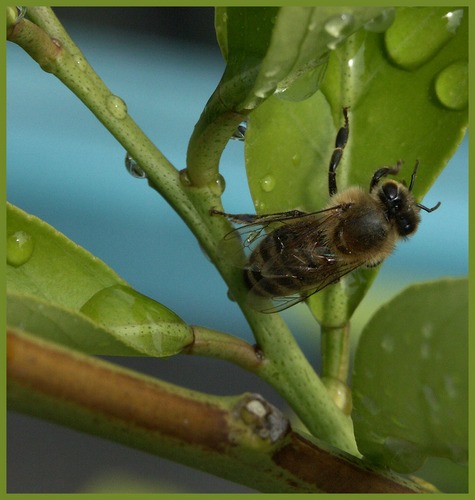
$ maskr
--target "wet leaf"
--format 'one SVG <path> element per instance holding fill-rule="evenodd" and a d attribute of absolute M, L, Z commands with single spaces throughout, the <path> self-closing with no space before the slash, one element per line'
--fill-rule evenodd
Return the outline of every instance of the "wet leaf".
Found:
<path fill-rule="evenodd" d="M 119 340 L 114 339 L 109 331 L 76 311 L 54 304 L 46 302 L 38 297 L 9 293 L 7 299 L 7 321 L 9 326 L 85 353 L 96 355 L 123 355 L 134 356 L 141 355 L 140 351 L 132 349 Z"/>
<path fill-rule="evenodd" d="M 43 221 L 9 204 L 7 208 L 7 253 L 8 325 L 88 353 L 94 354 L 168 356 L 178 353 L 193 340 L 192 331 L 178 316 L 161 304 L 135 291 L 104 263 Z"/>
<path fill-rule="evenodd" d="M 24 239 L 28 237 L 32 249 L 28 259 L 24 259 L 21 265 L 8 265 L 6 271 L 7 285 L 9 292 L 21 293 L 40 298 L 47 302 L 52 303 L 72 309 L 79 309 L 90 297 L 103 288 L 116 284 L 127 284 L 103 262 L 70 240 L 64 235 L 42 220 L 26 213 L 13 205 L 7 204 L 7 234 L 11 244 L 15 234 L 22 233 Z M 10 245 L 8 251 L 9 255 L 16 252 Z M 7 262 L 11 261 L 8 254 Z"/>
<path fill-rule="evenodd" d="M 93 320 L 98 324 L 111 331 L 127 345 L 151 356 L 168 356 L 179 353 L 194 340 L 191 328 L 187 325 L 173 312 L 161 304 L 123 285 L 116 285 L 101 290 L 82 306 L 81 312 Z"/>
<path fill-rule="evenodd" d="M 354 427 L 359 450 L 372 461 L 404 473 L 416 471 L 428 456 L 444 457 L 460 463 L 466 463 L 468 452 L 468 283 L 466 279 L 445 279 L 411 286 L 377 311 L 363 331 L 356 352 L 353 377 Z"/>
<path fill-rule="evenodd" d="M 461 64 L 468 59 L 468 18 L 466 10 L 457 10 L 458 24 L 450 24 L 447 17 L 450 9 L 444 9 L 446 28 L 452 31 L 436 49 L 431 48 L 427 58 L 409 70 L 398 65 L 388 56 L 387 39 L 391 41 L 391 50 L 397 52 L 397 40 L 419 39 L 432 23 L 439 29 L 441 10 L 435 16 L 432 8 L 398 8 L 394 23 L 386 33 L 375 30 L 369 25 L 350 36 L 330 54 L 327 71 L 320 91 L 302 102 L 288 102 L 273 95 L 249 115 L 245 144 L 246 166 L 251 193 L 257 213 L 273 213 L 297 208 L 306 211 L 320 210 L 329 202 L 328 187 L 328 167 L 338 129 L 343 125 L 342 107 L 349 106 L 350 137 L 337 173 L 339 191 L 351 185 L 360 185 L 367 190 L 374 171 L 385 165 L 394 165 L 400 160 L 405 162 L 398 177 L 408 182 L 416 160 L 421 161 L 414 189 L 416 199 L 421 200 L 462 141 L 468 121 L 466 101 L 452 96 L 459 96 L 460 82 L 453 75 L 465 74 Z M 377 270 L 362 273 L 363 279 L 356 279 L 346 288 L 350 291 L 347 320 L 355 309 Z M 317 317 L 327 301 L 324 290 L 312 298 Z M 429 20 L 421 27 L 411 17 L 419 19 L 422 13 Z M 432 207 L 438 201 L 425 197 L 424 203 Z M 457 86 L 452 93 L 450 87 L 455 81 Z M 438 87 L 444 88 L 442 95 L 436 91 Z M 436 213 L 422 216 L 437 217 Z"/>
<path fill-rule="evenodd" d="M 220 7 L 216 9 L 215 23 L 218 41 L 227 63 L 226 69 L 218 88 L 219 101 L 232 110 L 254 109 L 264 100 L 276 92 L 281 93 L 291 100 L 301 100 L 313 94 L 318 88 L 330 51 L 363 25 L 383 15 L 389 9 L 377 8 L 309 7 L 284 7 L 280 8 L 248 7 Z"/>

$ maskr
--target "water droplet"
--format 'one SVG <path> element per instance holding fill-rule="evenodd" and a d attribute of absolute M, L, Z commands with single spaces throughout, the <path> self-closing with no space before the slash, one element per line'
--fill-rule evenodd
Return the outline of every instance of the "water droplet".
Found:
<path fill-rule="evenodd" d="M 431 323 L 426 323 L 422 326 L 421 330 L 422 336 L 426 339 L 428 339 L 432 337 L 433 333 L 433 324 Z"/>
<path fill-rule="evenodd" d="M 404 69 L 413 70 L 421 66 L 433 58 L 454 35 L 453 26 L 451 19 L 447 18 L 447 8 L 400 8 L 393 23 L 385 33 L 385 42 L 387 53 L 394 63 Z"/>
<path fill-rule="evenodd" d="M 125 158 L 125 166 L 127 170 L 133 177 L 138 178 L 147 178 L 146 174 L 143 170 L 129 153 L 127 151 Z"/>
<path fill-rule="evenodd" d="M 324 25 L 324 28 L 327 33 L 335 38 L 338 38 L 344 35 L 348 34 L 352 27 L 354 22 L 352 14 L 343 14 L 335 16 L 326 21 Z"/>
<path fill-rule="evenodd" d="M 384 10 L 381 14 L 364 25 L 364 29 L 371 32 L 380 33 L 386 31 L 393 22 L 395 18 L 395 8 L 389 8 Z"/>
<path fill-rule="evenodd" d="M 85 59 L 82 55 L 83 54 L 76 53 L 78 54 L 72 54 L 71 56 L 75 62 L 78 68 L 82 71 L 86 71 L 87 67 L 87 63 Z"/>
<path fill-rule="evenodd" d="M 17 17 L 16 21 L 17 23 L 21 21 L 26 15 L 27 11 L 27 7 L 25 6 L 16 6 L 17 12 Z"/>
<path fill-rule="evenodd" d="M 236 130 L 231 137 L 231 139 L 240 141 L 244 141 L 245 139 L 245 135 L 247 128 L 247 122 L 243 121 L 237 128 Z"/>
<path fill-rule="evenodd" d="M 119 97 L 115 95 L 111 94 L 106 98 L 106 106 L 109 111 L 115 118 L 120 119 L 124 119 L 127 115 L 127 107 L 125 102 Z"/>
<path fill-rule="evenodd" d="M 252 244 L 259 235 L 262 232 L 260 231 L 251 231 L 247 236 L 244 244 L 246 247 L 252 245 Z"/>
<path fill-rule="evenodd" d="M 326 21 L 324 25 L 324 28 L 328 35 L 329 35 L 334 39 L 327 43 L 327 47 L 333 51 L 340 43 L 344 41 L 346 37 L 350 34 L 354 25 L 354 19 L 352 14 L 343 14 L 333 17 Z"/>
<path fill-rule="evenodd" d="M 452 375 L 444 375 L 443 379 L 444 383 L 444 386 L 446 394 L 452 399 L 456 399 L 459 395 L 459 391 L 458 387 L 459 385 Z"/>
<path fill-rule="evenodd" d="M 435 85 L 435 92 L 440 102 L 449 109 L 458 110 L 465 109 L 468 105 L 468 63 L 465 61 L 458 61 L 450 65 L 440 72 L 436 78 Z"/>
<path fill-rule="evenodd" d="M 431 411 L 431 413 L 435 413 L 440 411 L 440 403 L 439 396 L 434 389 L 430 386 L 424 385 L 422 388 L 422 392 L 425 400 L 428 404 L 429 408 Z"/>
<path fill-rule="evenodd" d="M 351 391 L 347 385 L 339 380 L 335 378 L 331 377 L 323 377 L 322 381 L 326 387 L 336 406 L 342 410 L 344 414 L 349 415 L 352 409 L 352 396 Z"/>
<path fill-rule="evenodd" d="M 294 166 L 299 166 L 301 162 L 301 155 L 299 153 L 295 153 L 292 157 L 292 159 L 291 159 Z"/>
<path fill-rule="evenodd" d="M 18 267 L 29 261 L 33 253 L 34 245 L 33 237 L 27 232 L 20 230 L 8 236 L 7 241 L 7 263 L 14 267 Z"/>
<path fill-rule="evenodd" d="M 184 186 L 188 187 L 192 185 L 191 179 L 190 179 L 186 168 L 184 169 L 182 169 L 179 173 L 179 177 L 180 181 Z"/>
<path fill-rule="evenodd" d="M 420 347 L 420 354 L 422 359 L 427 359 L 430 357 L 431 351 L 429 343 L 425 342 L 423 342 Z"/>
<path fill-rule="evenodd" d="M 81 307 L 80 312 L 106 328 L 127 345 L 141 352 L 151 356 L 168 356 L 179 352 L 192 341 L 193 337 L 191 330 L 176 314 L 161 304 L 124 285 L 114 285 L 100 290 L 96 293 Z"/>
<path fill-rule="evenodd" d="M 219 196 L 224 192 L 226 185 L 224 177 L 220 174 L 218 174 L 217 178 L 212 182 L 209 185 L 210 190 L 216 195 Z"/>
<path fill-rule="evenodd" d="M 267 175 L 261 179 L 260 182 L 261 189 L 266 192 L 272 192 L 276 185 L 276 180 L 274 176 L 270 175 Z"/>
<path fill-rule="evenodd" d="M 456 9 L 458 10 L 448 12 L 444 17 L 446 20 L 446 26 L 447 30 L 453 34 L 455 34 L 462 20 L 464 14 L 463 9 Z"/>
<path fill-rule="evenodd" d="M 254 202 L 255 209 L 257 213 L 264 213 L 265 211 L 265 203 L 262 201 L 258 199 L 257 198 Z"/>
<path fill-rule="evenodd" d="M 391 353 L 394 349 L 394 339 L 393 337 L 389 335 L 385 335 L 381 341 L 381 345 L 382 349 L 388 353 Z"/>

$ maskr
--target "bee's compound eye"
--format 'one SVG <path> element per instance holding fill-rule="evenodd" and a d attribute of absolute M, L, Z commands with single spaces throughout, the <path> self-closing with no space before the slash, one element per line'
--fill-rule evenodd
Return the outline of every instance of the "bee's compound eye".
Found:
<path fill-rule="evenodd" d="M 417 222 L 416 221 L 415 222 L 414 217 L 407 216 L 409 217 L 402 217 L 397 219 L 397 221 L 398 231 L 401 236 L 407 236 L 415 231 L 417 226 Z"/>

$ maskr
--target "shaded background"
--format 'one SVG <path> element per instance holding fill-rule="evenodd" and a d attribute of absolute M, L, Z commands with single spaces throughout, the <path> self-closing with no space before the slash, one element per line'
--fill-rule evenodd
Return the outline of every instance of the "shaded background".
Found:
<path fill-rule="evenodd" d="M 225 331 L 252 341 L 251 334 L 236 305 L 227 300 L 225 286 L 182 221 L 145 181 L 132 178 L 124 168 L 125 152 L 75 96 L 51 75 L 45 73 L 16 45 L 7 44 L 7 196 L 11 202 L 40 217 L 105 261 L 137 290 L 165 304 L 190 323 Z M 207 100 L 222 75 L 224 64 L 214 37 L 213 8 L 60 8 L 54 9 L 86 57 L 113 92 L 125 99 L 130 114 L 177 168 L 184 168 L 188 138 Z M 141 452 L 12 412 L 8 417 L 8 492 L 161 491 L 194 492 L 249 492 L 249 489 Z M 431 207 L 440 199 L 443 207 L 432 215 L 422 214 L 423 221 L 416 237 L 401 245 L 385 263 L 372 290 L 356 314 L 353 327 L 355 336 L 373 310 L 411 282 L 446 276 L 467 275 L 467 170 L 467 143 L 466 139 L 423 203 Z M 114 362 L 175 383 L 214 394 L 237 394 L 247 391 L 258 392 L 284 410 L 286 404 L 258 378 L 222 361 L 176 356 L 169 359 L 115 358 Z M 231 212 L 253 212 L 253 205 L 246 186 L 242 143 L 231 142 L 222 157 L 222 172 L 228 185 L 223 197 L 226 209 Z M 305 352 L 318 368 L 319 335 L 304 305 L 284 312 Z M 466 470 L 442 460 L 434 460 L 419 473 L 447 492 L 466 490 Z"/>

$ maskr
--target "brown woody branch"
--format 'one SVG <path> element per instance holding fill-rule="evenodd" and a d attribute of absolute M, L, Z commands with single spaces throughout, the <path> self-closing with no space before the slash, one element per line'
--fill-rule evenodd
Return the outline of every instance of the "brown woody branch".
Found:
<path fill-rule="evenodd" d="M 255 394 L 246 394 L 236 397 L 216 397 L 192 391 L 133 372 L 95 358 L 74 352 L 16 331 L 8 331 L 7 357 L 8 363 L 8 400 L 11 408 L 94 434 L 185 464 L 260 490 L 269 492 L 396 493 L 429 492 L 431 488 L 366 467 L 361 461 L 312 441 L 291 430 L 286 419 L 277 409 Z"/>

